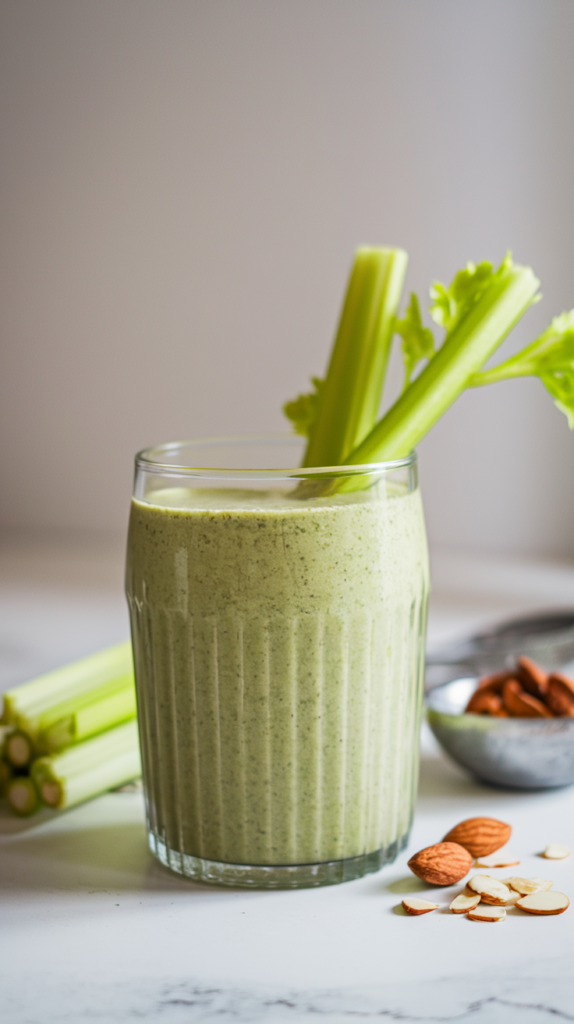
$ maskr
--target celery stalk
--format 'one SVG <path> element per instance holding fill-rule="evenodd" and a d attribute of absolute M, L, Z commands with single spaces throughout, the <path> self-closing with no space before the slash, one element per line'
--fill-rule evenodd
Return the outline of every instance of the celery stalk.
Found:
<path fill-rule="evenodd" d="M 39 731 L 73 711 L 78 704 L 93 701 L 125 686 L 127 678 L 133 678 L 131 646 L 128 641 L 46 674 L 4 693 L 3 721 L 21 728 L 36 742 Z"/>
<path fill-rule="evenodd" d="M 62 809 L 71 807 L 110 789 L 123 784 L 141 775 L 141 767 L 137 725 L 135 721 L 130 721 L 59 753 L 39 758 L 32 763 L 31 776 L 45 803 L 52 807 Z"/>
<path fill-rule="evenodd" d="M 304 396 L 285 407 L 285 411 L 295 419 L 290 410 L 311 400 L 314 419 L 308 426 L 309 438 L 303 462 L 304 467 L 340 465 L 348 453 L 362 441 L 376 423 L 394 328 L 408 260 L 406 252 L 400 249 L 362 247 L 356 252 L 329 366 L 325 380 L 314 382 L 318 390 L 317 396 Z"/>
<path fill-rule="evenodd" d="M 408 455 L 468 385 L 471 378 L 480 370 L 535 299 L 539 283 L 530 268 L 515 266 L 508 257 L 482 290 L 476 302 L 454 324 L 443 344 L 416 379 L 412 382 L 364 440 L 345 458 L 344 463 L 349 465 L 396 459 Z"/>
<path fill-rule="evenodd" d="M 13 810 L 20 816 L 28 816 L 38 809 L 39 803 L 37 791 L 31 779 L 25 776 L 17 776 L 7 783 L 6 792 L 8 801 Z"/>
<path fill-rule="evenodd" d="M 33 750 L 31 739 L 26 733 L 19 729 L 15 729 L 10 733 L 5 742 L 4 755 L 9 762 L 16 768 L 23 768 L 32 760 Z"/>
<path fill-rule="evenodd" d="M 88 702 L 77 707 L 68 714 L 58 718 L 50 724 L 43 725 L 38 736 L 38 748 L 48 753 L 55 752 L 113 727 L 136 716 L 136 698 L 133 678 L 128 676 L 126 685 L 105 695 L 98 700 Z M 56 714 L 52 713 L 52 719 Z"/>

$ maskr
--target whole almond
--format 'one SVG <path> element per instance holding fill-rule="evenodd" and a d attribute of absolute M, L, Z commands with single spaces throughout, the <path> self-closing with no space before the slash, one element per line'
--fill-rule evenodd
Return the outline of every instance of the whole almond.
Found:
<path fill-rule="evenodd" d="M 553 673 L 549 676 L 545 699 L 547 705 L 556 716 L 574 717 L 574 682 L 568 677 L 558 673 Z"/>
<path fill-rule="evenodd" d="M 512 671 L 503 671 L 488 675 L 480 678 L 477 689 L 481 691 L 488 690 L 499 695 L 502 693 L 503 684 L 509 679 L 513 677 Z"/>
<path fill-rule="evenodd" d="M 485 817 L 476 817 L 464 820 L 452 829 L 444 838 L 443 842 L 460 844 L 474 857 L 481 857 L 495 852 L 507 843 L 512 831 L 511 826 L 499 820 Z"/>
<path fill-rule="evenodd" d="M 517 677 L 526 691 L 538 699 L 543 700 L 546 692 L 548 680 L 548 674 L 543 670 L 531 659 L 525 656 L 520 656 L 517 661 Z"/>
<path fill-rule="evenodd" d="M 553 712 L 540 700 L 524 690 L 519 681 L 515 679 L 511 679 L 504 684 L 503 691 L 503 702 L 510 715 L 514 717 L 525 718 L 532 718 L 553 717 Z"/>
<path fill-rule="evenodd" d="M 488 689 L 477 689 L 472 695 L 465 709 L 465 713 L 485 714 L 497 716 L 502 709 L 502 700 L 500 696 Z"/>
<path fill-rule="evenodd" d="M 449 842 L 445 841 L 426 848 L 420 851 L 409 860 L 408 865 L 412 872 L 424 881 L 434 885 L 445 886 L 453 884 L 459 881 L 468 873 L 473 863 L 473 857 L 464 847 L 455 842 Z"/>

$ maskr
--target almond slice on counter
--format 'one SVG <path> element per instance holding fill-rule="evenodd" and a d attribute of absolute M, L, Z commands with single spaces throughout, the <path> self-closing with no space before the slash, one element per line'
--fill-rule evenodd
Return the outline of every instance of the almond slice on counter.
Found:
<path fill-rule="evenodd" d="M 567 910 L 570 904 L 569 898 L 564 893 L 544 891 L 531 894 L 522 897 L 517 901 L 516 906 L 527 913 L 538 915 L 553 915 L 562 913 Z"/>
<path fill-rule="evenodd" d="M 477 859 L 475 867 L 490 868 L 501 868 L 518 865 L 520 863 L 520 859 L 510 852 L 499 851 L 497 853 Z"/>
<path fill-rule="evenodd" d="M 412 916 L 416 916 L 428 913 L 439 908 L 439 904 L 428 901 L 423 899 L 411 897 L 408 897 L 402 900 L 402 906 L 405 911 Z"/>
<path fill-rule="evenodd" d="M 486 875 L 476 875 L 468 881 L 467 886 L 474 892 L 480 894 L 482 902 L 493 905 L 502 906 L 510 899 L 511 895 L 509 888 L 504 882 Z"/>
<path fill-rule="evenodd" d="M 452 901 L 449 907 L 449 910 L 456 914 L 465 914 L 477 907 L 481 899 L 480 894 L 471 894 L 461 893 Z"/>
<path fill-rule="evenodd" d="M 551 890 L 553 883 L 552 881 L 540 878 L 523 878 L 514 876 L 503 880 L 505 884 L 515 891 L 522 895 L 526 895 Z"/>
<path fill-rule="evenodd" d="M 479 905 L 468 913 L 468 917 L 472 920 L 490 922 L 495 922 L 504 921 L 506 916 L 506 911 L 504 907 L 496 906 L 489 906 L 479 902 Z"/>
<path fill-rule="evenodd" d="M 547 846 L 542 854 L 542 856 L 548 859 L 565 859 L 570 855 L 571 851 L 569 847 L 563 844 L 554 843 Z"/>

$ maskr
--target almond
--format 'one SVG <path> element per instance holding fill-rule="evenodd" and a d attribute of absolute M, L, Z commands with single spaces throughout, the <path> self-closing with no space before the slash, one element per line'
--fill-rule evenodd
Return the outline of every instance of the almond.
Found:
<path fill-rule="evenodd" d="M 548 859 L 565 859 L 572 853 L 567 845 L 553 843 L 555 844 L 549 844 L 545 849 L 542 856 Z"/>
<path fill-rule="evenodd" d="M 449 909 L 456 914 L 465 914 L 477 907 L 481 899 L 480 894 L 472 894 L 460 893 L 450 904 Z"/>
<path fill-rule="evenodd" d="M 482 902 L 493 905 L 502 906 L 511 898 L 511 893 L 507 885 L 499 880 L 486 875 L 477 875 L 472 877 L 467 884 L 469 889 L 476 893 L 480 894 Z"/>
<path fill-rule="evenodd" d="M 544 703 L 525 691 L 518 680 L 514 679 L 510 679 L 504 684 L 503 691 L 503 702 L 510 715 L 514 717 L 527 718 L 532 718 L 553 717 L 553 712 Z"/>
<path fill-rule="evenodd" d="M 538 699 L 543 700 L 546 692 L 548 681 L 548 674 L 541 669 L 533 660 L 525 656 L 517 658 L 517 676 L 522 685 L 527 692 Z"/>
<path fill-rule="evenodd" d="M 515 891 L 523 895 L 532 894 L 543 891 L 547 891 L 552 888 L 553 882 L 542 878 L 523 878 L 514 876 L 503 880 L 504 884 L 511 887 Z"/>
<path fill-rule="evenodd" d="M 432 884 L 444 886 L 453 884 L 461 880 L 468 872 L 472 866 L 473 858 L 467 849 L 455 842 L 443 841 L 420 851 L 409 860 L 408 865 L 412 872 L 424 881 Z"/>
<path fill-rule="evenodd" d="M 552 673 L 548 679 L 548 684 L 545 699 L 548 706 L 556 716 L 567 717 L 574 717 L 574 682 L 566 676 L 559 673 Z"/>
<path fill-rule="evenodd" d="M 477 859 L 475 867 L 489 868 L 492 869 L 518 865 L 521 861 L 513 854 L 508 852 L 506 853 L 499 851 L 499 852 Z"/>
<path fill-rule="evenodd" d="M 500 922 L 505 920 L 506 914 L 504 907 L 492 906 L 485 906 L 482 902 L 474 909 L 468 912 L 468 917 L 472 920 L 490 922 Z"/>
<path fill-rule="evenodd" d="M 512 831 L 511 826 L 499 820 L 485 817 L 476 817 L 464 820 L 452 829 L 444 838 L 443 842 L 448 842 L 460 844 L 474 857 L 481 857 L 491 854 L 498 850 L 508 842 Z"/>
<path fill-rule="evenodd" d="M 529 913 L 539 915 L 553 915 L 562 913 L 569 907 L 570 903 L 569 899 L 564 893 L 555 892 L 539 892 L 534 894 L 526 895 L 517 901 L 516 906 L 520 909 Z"/>
<path fill-rule="evenodd" d="M 402 900 L 402 907 L 407 913 L 413 916 L 418 916 L 432 911 L 438 909 L 439 904 L 433 903 L 429 901 L 412 897 L 408 897 Z"/>
<path fill-rule="evenodd" d="M 484 714 L 498 716 L 503 709 L 502 700 L 500 696 L 488 689 L 483 690 L 478 689 L 472 695 L 465 709 L 465 713 Z"/>
<path fill-rule="evenodd" d="M 478 685 L 478 690 L 489 690 L 500 695 L 502 691 L 503 684 L 509 679 L 513 677 L 513 671 L 502 671 L 480 678 Z"/>

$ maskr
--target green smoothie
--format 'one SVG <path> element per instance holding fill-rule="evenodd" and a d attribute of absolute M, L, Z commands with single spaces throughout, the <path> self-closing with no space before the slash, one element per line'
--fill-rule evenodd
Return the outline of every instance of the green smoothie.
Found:
<path fill-rule="evenodd" d="M 132 503 L 129 533 L 127 575 L 138 697 L 138 709 L 150 832 L 162 849 L 198 858 L 241 865 L 295 865 L 340 860 L 400 845 L 409 830 L 418 773 L 418 740 L 428 563 L 420 494 L 381 483 L 364 492 L 305 501 L 279 491 L 165 488 Z"/>

